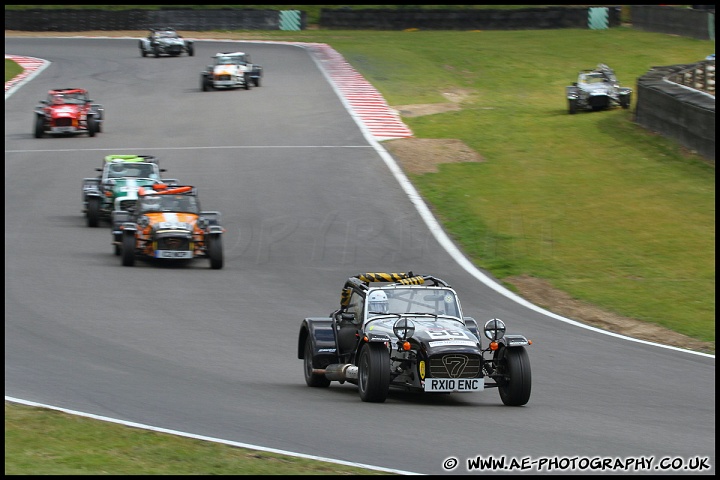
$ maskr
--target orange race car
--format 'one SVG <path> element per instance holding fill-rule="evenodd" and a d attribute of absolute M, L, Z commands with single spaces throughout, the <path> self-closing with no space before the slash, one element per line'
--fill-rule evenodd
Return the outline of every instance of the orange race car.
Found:
<path fill-rule="evenodd" d="M 220 211 L 201 211 L 195 187 L 163 184 L 156 184 L 151 187 L 141 187 L 138 192 L 138 199 L 134 212 L 118 210 L 111 213 L 113 242 L 115 254 L 121 256 L 123 266 L 133 266 L 137 257 L 141 257 L 168 260 L 190 260 L 194 258 L 209 258 L 211 269 L 221 269 L 223 265 L 222 234 L 226 231 L 220 224 Z"/>

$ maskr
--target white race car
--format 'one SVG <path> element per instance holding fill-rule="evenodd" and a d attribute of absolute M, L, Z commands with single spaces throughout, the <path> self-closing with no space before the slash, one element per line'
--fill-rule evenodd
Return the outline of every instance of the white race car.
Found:
<path fill-rule="evenodd" d="M 240 87 L 249 90 L 254 86 L 259 87 L 261 83 L 261 78 L 263 74 L 263 68 L 259 65 L 252 63 L 249 54 L 242 52 L 231 52 L 227 53 L 218 53 L 213 57 L 214 63 L 208 66 L 201 74 L 201 91 L 207 91 L 211 89 L 236 88 Z"/>

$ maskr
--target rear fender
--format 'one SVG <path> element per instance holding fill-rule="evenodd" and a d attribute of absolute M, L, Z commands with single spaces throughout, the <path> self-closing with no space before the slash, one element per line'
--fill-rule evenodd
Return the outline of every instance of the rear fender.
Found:
<path fill-rule="evenodd" d="M 337 355 L 335 337 L 332 325 L 332 320 L 328 317 L 321 317 L 319 318 L 305 318 L 302 323 L 298 338 L 298 347 L 297 354 L 299 359 L 303 359 L 305 342 L 308 337 L 312 338 L 313 352 L 313 356 L 328 356 L 332 357 L 336 363 Z"/>

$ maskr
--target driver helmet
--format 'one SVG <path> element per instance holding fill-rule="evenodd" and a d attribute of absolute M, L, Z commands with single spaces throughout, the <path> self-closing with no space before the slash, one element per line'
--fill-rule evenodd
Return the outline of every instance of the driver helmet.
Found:
<path fill-rule="evenodd" d="M 146 199 L 143 205 L 143 210 L 146 211 L 159 211 L 161 208 L 161 203 L 159 198 L 155 197 L 151 197 Z"/>
<path fill-rule="evenodd" d="M 381 290 L 376 290 L 371 293 L 370 294 L 368 299 L 369 303 L 369 313 L 389 313 L 389 307 L 388 298 L 385 292 Z"/>
<path fill-rule="evenodd" d="M 122 163 L 118 162 L 110 165 L 110 169 L 112 173 L 118 175 L 122 175 L 126 172 L 125 167 Z"/>
<path fill-rule="evenodd" d="M 59 104 L 63 104 L 64 102 L 63 95 L 59 94 L 55 94 L 52 98 L 52 103 L 57 105 Z"/>

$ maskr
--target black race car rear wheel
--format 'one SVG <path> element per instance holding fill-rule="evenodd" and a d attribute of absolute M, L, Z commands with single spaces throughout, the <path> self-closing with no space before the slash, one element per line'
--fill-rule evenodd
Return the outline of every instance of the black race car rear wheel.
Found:
<path fill-rule="evenodd" d="M 98 227 L 100 221 L 101 201 L 100 197 L 89 197 L 87 205 L 87 226 L 93 228 Z"/>
<path fill-rule="evenodd" d="M 326 388 L 330 385 L 331 381 L 326 378 L 325 375 L 319 374 L 313 374 L 312 370 L 314 369 L 313 360 L 313 353 L 312 340 L 309 333 L 305 341 L 303 357 L 304 375 L 306 383 L 309 387 L 315 387 Z"/>
<path fill-rule="evenodd" d="M 501 399 L 505 405 L 512 406 L 520 406 L 524 405 L 529 401 L 531 390 L 531 372 L 529 358 L 527 352 L 524 347 L 517 347 L 509 348 L 505 347 L 502 352 L 498 355 L 498 362 L 499 372 L 503 374 L 503 378 L 498 380 L 498 388 Z"/>
<path fill-rule="evenodd" d="M 135 260 L 135 237 L 134 232 L 127 232 L 123 234 L 122 241 L 122 266 L 134 266 Z"/>
<path fill-rule="evenodd" d="M 366 343 L 361 350 L 359 359 L 358 382 L 359 393 L 362 401 L 381 403 L 385 401 L 388 395 L 390 380 L 390 359 L 388 351 L 383 343 Z"/>

